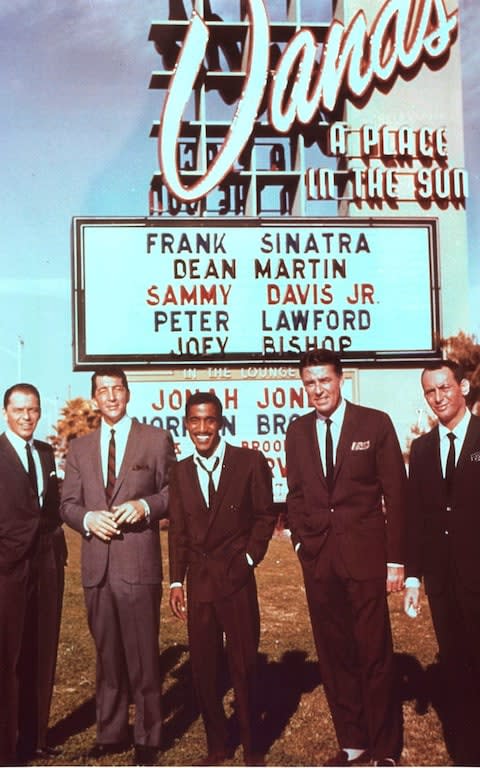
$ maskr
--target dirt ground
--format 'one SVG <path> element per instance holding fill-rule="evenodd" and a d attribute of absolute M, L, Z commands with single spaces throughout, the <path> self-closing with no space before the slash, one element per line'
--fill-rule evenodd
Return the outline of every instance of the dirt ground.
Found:
<path fill-rule="evenodd" d="M 267 764 L 273 766 L 319 766 L 338 749 L 324 695 L 314 650 L 300 569 L 287 535 L 279 535 L 272 540 L 266 559 L 257 570 L 257 574 L 262 620 L 259 673 L 261 686 L 264 735 L 268 746 Z M 69 560 L 56 682 L 51 713 L 50 743 L 61 748 L 61 754 L 50 762 L 40 761 L 36 765 L 87 765 L 86 753 L 95 740 L 95 663 L 93 643 L 87 628 L 79 568 L 80 536 L 68 530 Z M 445 747 L 439 714 L 435 639 L 426 603 L 418 619 L 412 620 L 403 614 L 400 596 L 391 596 L 390 607 L 397 662 L 403 698 L 404 738 L 403 765 L 452 765 Z M 192 766 L 205 752 L 204 734 L 192 691 L 185 626 L 172 617 L 164 594 L 160 638 L 161 663 L 164 679 L 164 751 L 159 759 L 166 766 Z M 132 752 L 125 752 L 95 764 L 130 765 L 132 760 Z M 231 690 L 225 692 L 225 707 L 233 714 Z M 239 747 L 230 765 L 242 765 L 242 752 Z M 167 533 L 162 531 L 162 547 L 165 558 Z"/>

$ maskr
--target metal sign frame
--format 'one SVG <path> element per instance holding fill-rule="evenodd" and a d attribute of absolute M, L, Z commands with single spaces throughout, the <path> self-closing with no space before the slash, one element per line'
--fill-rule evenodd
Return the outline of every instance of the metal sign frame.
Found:
<path fill-rule="evenodd" d="M 146 234 L 162 230 L 190 232 L 200 232 L 206 229 L 227 232 L 233 228 L 241 229 L 248 238 L 247 228 L 257 228 L 262 232 L 275 229 L 282 232 L 304 229 L 315 231 L 328 230 L 350 230 L 368 232 L 386 228 L 394 234 L 402 230 L 425 230 L 428 253 L 424 254 L 423 272 L 428 269 L 428 293 L 418 297 L 418 305 L 429 306 L 430 327 L 427 333 L 423 327 L 424 338 L 428 337 L 428 343 L 404 349 L 391 348 L 354 350 L 347 348 L 340 351 L 345 362 L 358 365 L 385 364 L 389 365 L 418 364 L 430 358 L 439 358 L 440 321 L 437 219 L 431 218 L 380 218 L 284 219 L 244 218 L 238 221 L 229 217 L 205 219 L 198 223 L 186 224 L 185 220 L 132 217 L 75 217 L 72 224 L 73 362 L 75 370 L 90 370 L 101 364 L 110 363 L 133 369 L 142 369 L 150 367 L 176 369 L 187 366 L 205 367 L 213 365 L 280 364 L 297 363 L 299 350 L 267 353 L 252 349 L 206 354 L 169 354 L 150 351 L 135 353 L 119 350 L 113 351 L 107 340 L 103 350 L 101 340 L 105 335 L 104 314 L 109 317 L 109 322 L 115 322 L 115 302 L 109 303 L 109 298 L 120 284 L 118 270 L 111 270 L 111 284 L 102 284 L 98 290 L 95 310 L 99 318 L 92 331 L 92 323 L 87 323 L 90 299 L 86 285 L 87 276 L 93 280 L 99 254 L 89 258 L 86 234 L 90 229 L 139 228 Z M 125 281 L 140 268 L 133 259 L 128 265 L 128 273 L 121 277 Z M 393 312 L 391 334 L 395 333 L 394 320 L 397 328 L 401 327 L 398 313 Z M 397 263 L 396 279 L 401 287 L 402 272 Z M 120 258 L 121 248 L 107 258 Z M 251 317 L 250 308 L 245 309 L 245 323 Z M 395 251 L 394 241 L 387 244 L 390 251 Z M 409 254 L 398 254 L 407 260 Z"/>

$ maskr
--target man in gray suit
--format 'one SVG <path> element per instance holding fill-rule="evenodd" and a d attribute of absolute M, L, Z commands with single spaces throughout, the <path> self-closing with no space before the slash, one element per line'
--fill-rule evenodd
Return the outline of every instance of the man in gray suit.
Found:
<path fill-rule="evenodd" d="M 150 765 L 155 763 L 161 744 L 161 689 L 158 642 L 162 571 L 159 531 L 159 520 L 167 515 L 169 470 L 175 459 L 172 439 L 166 431 L 139 423 L 126 415 L 130 392 L 124 371 L 113 366 L 95 371 L 92 377 L 92 396 L 102 416 L 101 426 L 95 432 L 73 440 L 69 447 L 62 495 L 61 514 L 65 521 L 82 535 L 82 575 L 89 626 L 96 645 L 97 659 L 97 740 L 88 757 L 97 759 L 129 747 L 128 711 L 131 696 L 135 705 L 134 739 L 136 764 Z"/>

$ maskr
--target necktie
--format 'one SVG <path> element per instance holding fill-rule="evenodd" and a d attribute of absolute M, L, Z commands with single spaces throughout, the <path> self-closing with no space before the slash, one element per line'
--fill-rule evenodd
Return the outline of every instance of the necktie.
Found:
<path fill-rule="evenodd" d="M 107 503 L 109 506 L 111 500 L 116 479 L 116 455 L 115 434 L 115 430 L 111 428 L 111 435 L 109 443 L 108 452 L 107 472 L 106 495 Z"/>
<path fill-rule="evenodd" d="M 445 480 L 447 492 L 447 495 L 450 496 L 452 491 L 453 484 L 453 480 L 455 469 L 455 446 L 454 442 L 456 438 L 455 434 L 450 431 L 447 435 L 450 442 L 449 450 L 448 452 L 445 473 Z"/>
<path fill-rule="evenodd" d="M 206 466 L 202 462 L 199 458 L 198 461 L 199 465 L 208 475 L 208 506 L 211 510 L 214 502 L 215 492 L 215 488 L 212 476 L 216 469 L 219 463 L 219 457 L 217 456 L 214 462 L 214 464 L 211 470 L 208 470 Z"/>
<path fill-rule="evenodd" d="M 26 448 L 28 468 L 28 473 L 32 489 L 35 493 L 38 499 L 38 482 L 36 469 L 30 445 L 27 441 L 25 447 Z"/>
<path fill-rule="evenodd" d="M 333 457 L 333 442 L 331 428 L 332 420 L 328 418 L 325 421 L 326 428 L 325 439 L 325 465 L 326 463 L 325 472 L 328 489 L 331 490 L 333 483 L 334 464 Z"/>

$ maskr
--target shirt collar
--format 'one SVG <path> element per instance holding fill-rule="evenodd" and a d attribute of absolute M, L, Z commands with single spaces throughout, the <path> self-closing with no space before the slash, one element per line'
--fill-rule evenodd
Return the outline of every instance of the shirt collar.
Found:
<path fill-rule="evenodd" d="M 343 422 L 346 406 L 346 402 L 344 398 L 341 398 L 340 402 L 335 410 L 329 417 L 332 423 L 336 425 L 336 426 L 340 426 Z M 327 417 L 324 416 L 317 412 L 316 415 L 318 420 L 324 422 Z"/>
<path fill-rule="evenodd" d="M 102 435 L 110 437 L 112 428 L 118 435 L 122 434 L 126 434 L 130 428 L 131 424 L 131 418 L 126 414 L 118 421 L 114 424 L 110 425 L 106 423 L 102 417 L 101 425 Z"/>
<path fill-rule="evenodd" d="M 454 429 L 450 429 L 443 424 L 439 423 L 439 435 L 441 440 L 446 438 L 446 435 L 453 431 L 457 439 L 463 442 L 471 418 L 471 414 L 468 407 L 463 417 L 460 422 L 456 425 Z"/>
<path fill-rule="evenodd" d="M 203 456 L 194 448 L 193 459 L 196 465 L 198 466 L 199 461 L 209 470 L 214 466 L 216 458 L 218 457 L 218 462 L 217 467 L 222 465 L 225 452 L 225 448 L 226 444 L 224 440 L 220 436 L 220 440 L 214 451 L 211 456 L 207 457 Z"/>
<path fill-rule="evenodd" d="M 5 434 L 8 439 L 17 452 L 23 455 L 21 452 L 25 452 L 25 444 L 28 442 L 31 447 L 34 448 L 34 441 L 33 437 L 28 441 L 27 441 L 19 436 L 11 430 L 7 428 Z"/>

